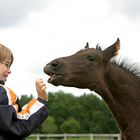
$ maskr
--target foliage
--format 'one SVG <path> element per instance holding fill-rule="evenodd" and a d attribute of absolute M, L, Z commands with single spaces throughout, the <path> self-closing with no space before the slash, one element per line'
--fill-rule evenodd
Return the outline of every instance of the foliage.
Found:
<path fill-rule="evenodd" d="M 41 127 L 36 130 L 35 133 L 86 133 L 117 133 L 120 131 L 119 130 L 113 117 L 110 111 L 103 100 L 96 96 L 91 93 L 92 94 L 84 94 L 81 96 L 74 96 L 73 94 L 67 93 L 62 92 L 64 91 L 58 91 L 60 92 L 51 93 L 50 91 L 49 95 L 49 99 L 48 103 L 49 107 L 49 116 L 46 120 L 41 126 Z M 29 100 L 26 100 L 31 98 L 27 98 L 27 96 L 21 96 L 21 100 L 22 104 Z"/>
<path fill-rule="evenodd" d="M 78 121 L 77 121 L 73 118 L 72 118 L 68 120 L 63 122 L 60 126 L 60 129 L 61 133 L 66 133 L 64 132 L 71 133 L 78 133 L 80 129 L 80 125 Z"/>
<path fill-rule="evenodd" d="M 57 132 L 57 127 L 55 123 L 55 121 L 53 117 L 49 116 L 43 123 L 41 126 L 41 133 L 48 134 L 53 134 Z"/>
<path fill-rule="evenodd" d="M 20 99 L 20 104 L 22 107 L 30 101 L 31 101 L 32 98 L 33 100 L 33 95 L 30 95 L 29 97 L 26 95 L 22 95 Z"/>

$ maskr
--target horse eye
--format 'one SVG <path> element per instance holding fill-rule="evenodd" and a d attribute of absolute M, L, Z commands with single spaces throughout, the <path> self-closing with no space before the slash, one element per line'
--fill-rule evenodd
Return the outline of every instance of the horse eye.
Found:
<path fill-rule="evenodd" d="M 93 61 L 97 58 L 94 56 L 88 56 L 88 58 L 87 56 L 88 60 Z"/>

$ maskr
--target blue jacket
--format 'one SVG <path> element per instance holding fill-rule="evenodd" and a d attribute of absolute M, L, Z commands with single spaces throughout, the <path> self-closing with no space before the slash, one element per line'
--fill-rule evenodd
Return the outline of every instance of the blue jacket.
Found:
<path fill-rule="evenodd" d="M 48 114 L 47 102 L 39 98 L 37 99 L 32 99 L 29 103 L 25 105 L 21 108 L 19 102 L 19 100 L 14 92 L 10 89 L 1 84 L 0 85 L 0 140 L 11 140 L 9 139 L 18 140 L 22 140 L 26 137 L 30 135 L 33 131 L 41 125 L 43 121 L 47 118 Z"/>

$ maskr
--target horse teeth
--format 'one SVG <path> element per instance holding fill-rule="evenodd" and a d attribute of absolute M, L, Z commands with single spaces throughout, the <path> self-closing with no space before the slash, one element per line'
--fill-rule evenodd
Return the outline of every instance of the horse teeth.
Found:
<path fill-rule="evenodd" d="M 51 77 L 54 77 L 58 75 L 54 73 L 49 73 L 47 74 Z"/>
<path fill-rule="evenodd" d="M 57 75 L 55 74 L 51 75 L 54 77 Z"/>
<path fill-rule="evenodd" d="M 51 76 L 55 75 L 53 73 L 49 73 L 50 77 Z"/>

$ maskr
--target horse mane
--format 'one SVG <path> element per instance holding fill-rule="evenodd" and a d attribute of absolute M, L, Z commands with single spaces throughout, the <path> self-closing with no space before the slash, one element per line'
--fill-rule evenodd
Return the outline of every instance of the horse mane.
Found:
<path fill-rule="evenodd" d="M 120 59 L 115 60 L 117 59 L 111 59 L 111 63 L 112 63 L 118 66 L 130 75 L 132 75 L 139 79 L 140 81 L 140 66 L 139 68 L 138 64 L 134 63 L 130 63 L 130 60 L 128 63 L 128 59 L 124 58 L 123 59 L 119 58 Z M 99 44 L 99 42 L 96 46 L 96 50 L 102 50 L 102 48 Z"/>
<path fill-rule="evenodd" d="M 140 66 L 137 65 L 139 64 L 133 63 L 129 63 L 131 62 L 127 60 L 129 59 L 123 58 L 124 59 L 118 58 L 120 59 L 111 59 L 111 63 L 112 63 L 118 66 L 130 75 L 132 75 L 139 79 L 140 81 Z M 96 50 L 102 50 L 102 48 L 99 44 L 99 42 L 96 46 Z"/>
<path fill-rule="evenodd" d="M 127 61 L 129 60 L 125 58 L 122 59 L 118 58 L 120 59 L 112 59 L 111 62 L 112 63 L 116 65 L 122 69 L 128 74 L 133 76 L 140 80 L 140 66 L 138 66 L 138 64 L 130 62 L 131 61 Z"/>

